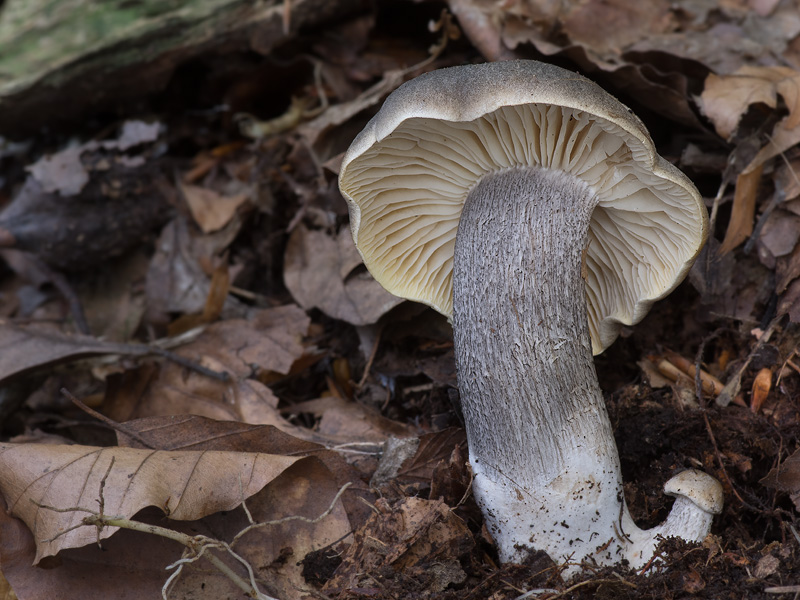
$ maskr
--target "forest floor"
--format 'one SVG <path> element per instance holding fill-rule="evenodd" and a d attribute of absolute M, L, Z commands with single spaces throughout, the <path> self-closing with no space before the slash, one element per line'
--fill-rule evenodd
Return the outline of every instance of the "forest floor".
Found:
<path fill-rule="evenodd" d="M 0 60 L 0 429 L 0 572 L 0 599 L 108 599 L 180 598 L 483 599 L 772 599 L 800 597 L 800 356 L 800 12 L 790 0 L 639 2 L 353 1 L 268 3 L 260 27 L 241 31 L 240 2 L 215 0 L 220 9 L 177 41 L 169 6 L 140 16 L 109 45 L 63 49 L 70 60 L 36 63 L 32 81 Z M 662 485 L 686 467 L 703 470 L 722 482 L 726 504 L 702 544 L 666 539 L 645 569 L 591 566 L 572 579 L 541 552 L 522 565 L 501 565 L 474 498 L 458 401 L 451 326 L 434 310 L 392 297 L 371 279 L 354 247 L 337 178 L 343 152 L 386 97 L 404 81 L 434 68 L 511 58 L 537 59 L 582 72 L 633 108 L 650 131 L 659 152 L 694 180 L 712 216 L 709 241 L 687 280 L 594 360 L 620 453 L 626 500 L 638 525 L 647 528 L 664 521 L 672 502 Z M 0 4 L 0 53 L 9 40 L 12 0 Z"/>

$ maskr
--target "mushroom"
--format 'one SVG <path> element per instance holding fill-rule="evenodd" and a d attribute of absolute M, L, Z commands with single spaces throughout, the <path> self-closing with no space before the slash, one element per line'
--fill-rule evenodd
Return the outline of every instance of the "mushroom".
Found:
<path fill-rule="evenodd" d="M 643 532 L 633 523 L 625 502 L 618 454 L 592 359 L 616 339 L 621 325 L 638 323 L 653 304 L 681 283 L 705 241 L 707 217 L 700 195 L 686 176 L 658 155 L 643 123 L 624 105 L 581 75 L 535 61 L 511 61 L 449 68 L 425 74 L 398 88 L 352 143 L 342 162 L 339 185 L 349 206 L 352 235 L 368 269 L 388 291 L 427 304 L 452 319 L 457 371 L 474 482 L 473 492 L 496 543 L 501 561 L 521 561 L 530 549 L 543 550 L 560 563 L 589 558 L 602 565 L 626 561 L 638 568 L 651 559 L 659 536 L 701 540 L 708 533 L 712 514 L 721 511 L 722 493 L 718 481 L 694 470 L 670 479 L 665 491 L 678 497 L 665 524 Z"/>

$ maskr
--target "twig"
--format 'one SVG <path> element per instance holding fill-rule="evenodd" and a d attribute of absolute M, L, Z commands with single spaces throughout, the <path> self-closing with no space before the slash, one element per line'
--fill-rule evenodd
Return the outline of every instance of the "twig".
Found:
<path fill-rule="evenodd" d="M 331 106 L 326 113 L 304 125 L 300 134 L 314 141 L 322 131 L 330 127 L 344 123 L 353 116 L 374 105 L 402 83 L 411 74 L 422 70 L 438 59 L 446 47 L 449 40 L 456 39 L 460 35 L 460 31 L 453 21 L 453 16 L 443 10 L 438 22 L 431 24 L 428 28 L 435 32 L 441 31 L 440 40 L 429 49 L 429 57 L 418 63 L 406 68 L 389 70 L 384 73 L 382 79 L 360 94 L 357 98 Z"/>
<path fill-rule="evenodd" d="M 556 592 L 553 596 L 549 596 L 546 600 L 555 600 L 570 593 L 575 590 L 587 585 L 609 583 L 619 583 L 619 580 L 609 579 L 589 579 L 573 585 L 560 592 Z M 541 594 L 549 592 L 549 590 L 543 590 L 539 592 Z M 524 595 L 514 600 L 519 600 L 524 597 L 532 597 Z"/>
<path fill-rule="evenodd" d="M 130 437 L 135 440 L 144 447 L 150 449 L 156 449 L 153 445 L 142 437 L 136 432 L 125 425 L 117 422 L 111 419 L 99 412 L 89 407 L 65 388 L 61 388 L 61 393 L 74 404 L 79 408 L 86 413 L 102 422 L 111 428 Z M 105 479 L 100 483 L 104 485 Z"/>
<path fill-rule="evenodd" d="M 224 382 L 228 382 L 232 379 L 229 373 L 217 371 L 206 367 L 197 362 L 169 351 L 166 347 L 176 347 L 190 342 L 203 332 L 205 327 L 201 326 L 175 337 L 157 340 L 150 344 L 124 343 L 110 343 L 95 339 L 89 349 L 91 353 L 105 355 L 103 360 L 108 361 L 114 360 L 112 355 L 135 356 L 147 356 L 151 355 L 160 356 L 205 376 Z M 37 336 L 45 340 L 49 337 L 46 333 L 38 332 Z M 63 341 L 63 336 L 51 336 L 59 342 Z"/>
<path fill-rule="evenodd" d="M 167 528 L 132 520 L 122 517 L 111 517 L 98 514 L 94 514 L 83 518 L 82 523 L 100 528 L 109 527 L 117 527 L 163 537 L 180 543 L 188 548 L 193 555 L 191 558 L 181 559 L 169 567 L 179 564 L 183 565 L 204 557 L 243 591 L 253 597 L 263 600 L 276 600 L 271 597 L 265 595 L 230 569 L 231 568 L 214 555 L 205 551 L 211 548 L 215 548 L 227 551 L 239 561 L 245 560 L 229 550 L 229 545 L 225 543 L 203 535 L 193 536 Z"/>
<path fill-rule="evenodd" d="M 721 453 L 718 446 L 706 412 L 704 410 L 703 415 L 707 431 L 713 446 L 718 463 L 722 471 L 724 477 L 733 493 L 742 505 L 756 512 L 764 512 L 744 501 L 743 499 L 733 485 L 723 461 Z"/>
<path fill-rule="evenodd" d="M 653 555 L 644 566 L 638 573 L 640 575 L 644 575 L 652 566 L 656 564 L 661 560 L 663 556 L 663 552 L 657 552 L 653 554 Z"/>
<path fill-rule="evenodd" d="M 382 329 L 378 329 L 372 348 L 363 372 L 362 376 L 356 386 L 356 388 L 360 390 L 365 384 L 371 369 L 373 362 L 376 357 L 382 334 Z"/>
<path fill-rule="evenodd" d="M 735 374 L 726 384 L 722 392 L 717 397 L 716 404 L 723 407 L 728 405 L 734 397 L 738 394 L 741 383 L 741 378 L 755 355 L 771 337 L 780 322 L 784 318 L 782 314 L 774 318 L 758 340 L 745 361 Z"/>
<path fill-rule="evenodd" d="M 299 521 L 310 524 L 315 524 L 328 516 L 335 508 L 336 504 L 342 495 L 351 484 L 351 482 L 347 482 L 340 488 L 327 509 L 315 518 L 311 519 L 300 515 L 292 515 L 280 519 L 262 522 L 253 523 L 239 532 L 230 543 L 231 548 L 247 533 L 253 530 L 269 526 L 275 526 L 294 521 Z"/>
<path fill-rule="evenodd" d="M 249 113 L 237 113 L 233 117 L 242 135 L 251 139 L 258 140 L 280 134 L 295 128 L 302 122 L 317 117 L 329 107 L 329 102 L 322 84 L 321 75 L 322 62 L 314 59 L 314 83 L 319 102 L 317 106 L 312 108 L 313 99 L 308 97 L 292 97 L 289 108 L 282 114 L 272 119 L 261 121 Z"/>
<path fill-rule="evenodd" d="M 218 380 L 222 382 L 227 382 L 231 381 L 231 375 L 227 372 L 214 370 L 204 366 L 197 362 L 179 355 L 168 350 L 158 347 L 148 346 L 150 352 L 156 355 L 161 356 L 173 362 L 196 372 L 210 378 Z"/>
<path fill-rule="evenodd" d="M 800 545 L 800 536 L 794 526 L 790 524 L 789 526 L 792 533 L 799 545 Z"/>
<path fill-rule="evenodd" d="M 64 275 L 50 268 L 42 261 L 37 258 L 40 267 L 46 269 L 53 284 L 68 303 L 72 315 L 77 329 L 81 333 L 87 335 L 91 335 L 91 331 L 87 320 L 79 297 L 67 279 Z"/>
<path fill-rule="evenodd" d="M 115 462 L 115 456 L 112 455 L 107 469 L 99 485 L 99 498 L 98 502 L 99 506 L 99 514 L 102 515 L 104 514 L 105 505 L 104 490 L 106 482 Z M 100 549 L 102 549 L 100 534 L 103 528 L 97 527 L 97 544 Z"/>
<path fill-rule="evenodd" d="M 786 195 L 783 189 L 782 184 L 779 178 L 775 178 L 774 185 L 774 191 L 769 203 L 760 216 L 749 238 L 743 247 L 743 253 L 748 254 L 751 252 L 757 241 L 765 224 L 772 213 L 780 204 L 786 200 Z"/>
<path fill-rule="evenodd" d="M 713 237 L 720 202 L 727 188 L 733 163 L 732 164 L 733 153 L 728 157 L 728 163 L 722 177 L 718 191 L 713 201 L 710 213 L 708 225 L 709 237 Z M 710 245 L 707 245 L 703 275 L 706 287 L 709 280 L 709 275 L 711 271 L 711 264 L 715 253 L 710 250 Z"/>
<path fill-rule="evenodd" d="M 136 521 L 120 516 L 108 516 L 81 507 L 59 508 L 43 505 L 33 502 L 39 507 L 57 512 L 84 512 L 90 515 L 83 518 L 80 524 L 60 532 L 53 540 L 76 528 L 84 526 L 95 526 L 98 530 L 98 538 L 103 528 L 112 527 L 127 529 L 170 539 L 182 544 L 187 548 L 189 555 L 182 558 L 166 568 L 177 570 L 168 579 L 162 589 L 162 595 L 166 600 L 166 592 L 181 571 L 184 565 L 192 563 L 203 557 L 241 589 L 250 597 L 262 600 L 278 600 L 261 592 L 258 588 L 252 566 L 241 556 L 233 550 L 232 546 L 242 533 L 230 544 L 202 535 L 193 536 L 167 528 Z M 310 523 L 316 523 L 330 514 L 342 493 L 351 483 L 347 483 L 340 489 L 329 508 L 316 518 L 312 519 L 300 516 L 290 517 L 267 523 L 258 523 L 243 530 L 248 531 L 260 525 L 277 524 L 297 519 Z M 206 550 L 217 549 L 226 552 L 247 570 L 250 582 L 241 577 L 215 555 Z M 111 468 L 111 464 L 101 483 L 101 491 Z M 101 508 L 104 503 L 100 500 Z"/>
<path fill-rule="evenodd" d="M 553 588 L 540 588 L 530 590 L 516 597 L 514 600 L 525 600 L 534 596 L 545 594 L 559 594 L 558 590 Z"/>
<path fill-rule="evenodd" d="M 381 454 L 382 450 L 382 445 L 375 442 L 350 442 L 341 444 L 326 446 L 325 448 L 336 452 L 353 454 L 357 454 L 369 456 L 377 456 Z M 362 446 L 366 448 L 372 448 L 372 450 L 359 450 L 354 448 L 355 447 Z"/>

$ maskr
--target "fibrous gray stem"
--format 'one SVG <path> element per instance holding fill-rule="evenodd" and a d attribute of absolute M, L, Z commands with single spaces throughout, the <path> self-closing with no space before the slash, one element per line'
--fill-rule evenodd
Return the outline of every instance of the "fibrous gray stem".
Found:
<path fill-rule="evenodd" d="M 473 488 L 504 562 L 523 558 L 528 548 L 544 550 L 558 562 L 591 557 L 601 564 L 617 563 L 624 557 L 637 564 L 653 554 L 655 529 L 645 533 L 633 525 L 624 502 L 618 454 L 593 364 L 581 259 L 587 244 L 590 219 L 597 200 L 585 184 L 567 173 L 543 168 L 519 168 L 486 175 L 468 195 L 458 230 L 455 251 L 453 320 L 459 384 L 475 481 Z"/>

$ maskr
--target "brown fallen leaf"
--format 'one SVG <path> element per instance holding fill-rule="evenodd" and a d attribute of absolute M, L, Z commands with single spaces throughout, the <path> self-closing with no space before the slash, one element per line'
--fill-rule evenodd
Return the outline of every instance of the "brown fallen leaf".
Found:
<path fill-rule="evenodd" d="M 752 66 L 746 65 L 729 75 L 708 74 L 700 100 L 700 105 L 703 112 L 713 123 L 718 134 L 725 139 L 731 139 L 742 116 L 752 104 L 762 103 L 773 109 L 777 107 L 778 96 L 782 97 L 789 111 L 789 115 L 784 128 L 790 130 L 800 125 L 800 71 L 785 66 Z"/>
<path fill-rule="evenodd" d="M 403 481 L 414 482 L 430 483 L 435 470 L 441 463 L 449 460 L 455 448 L 459 448 L 463 451 L 466 447 L 466 435 L 463 429 L 457 428 L 449 428 L 441 431 L 426 434 L 420 437 L 417 450 L 413 457 L 404 463 L 397 473 L 397 477 Z M 436 495 L 431 499 L 438 499 Z"/>
<path fill-rule="evenodd" d="M 106 342 L 90 336 L 64 334 L 52 325 L 44 324 L 19 325 L 8 322 L 0 321 L 0 382 L 19 376 L 24 376 L 36 370 L 89 357 L 118 354 L 132 356 L 142 356 L 155 353 L 158 349 L 142 344 L 127 344 Z"/>
<path fill-rule="evenodd" d="M 637 0 L 589 0 L 580 2 L 567 2 L 567 7 L 559 6 L 559 14 L 557 18 L 563 22 L 564 31 L 573 42 L 582 44 L 601 54 L 612 52 L 617 53 L 633 43 L 653 35 L 663 33 L 674 26 L 670 17 L 671 5 L 667 0 L 656 0 L 642 3 Z"/>
<path fill-rule="evenodd" d="M 442 11 L 440 18 L 437 22 L 429 22 L 429 30 L 440 33 L 440 38 L 438 42 L 429 48 L 429 57 L 417 63 L 405 68 L 383 70 L 382 79 L 363 92 L 356 98 L 328 107 L 318 116 L 297 129 L 298 133 L 305 138 L 309 146 L 313 146 L 329 131 L 335 127 L 344 123 L 366 109 L 377 104 L 387 95 L 402 84 L 407 77 L 416 72 L 425 72 L 445 49 L 449 41 L 457 39 L 460 35 L 460 31 L 447 11 Z"/>
<path fill-rule="evenodd" d="M 764 164 L 767 161 L 785 152 L 800 143 L 800 126 L 796 126 L 790 127 L 791 118 L 787 117 L 776 123 L 773 129 L 772 134 L 765 145 L 758 152 L 745 169 L 745 173 L 752 171 Z"/>
<path fill-rule="evenodd" d="M 440 462 L 434 469 L 431 478 L 429 499 L 441 499 L 450 506 L 456 506 L 463 502 L 471 489 L 472 481 L 472 472 L 467 462 L 467 451 L 465 446 L 457 445 L 453 449 L 449 458 Z"/>
<path fill-rule="evenodd" d="M 197 314 L 204 310 L 211 286 L 209 274 L 203 269 L 202 262 L 213 263 L 213 257 L 218 256 L 228 246 L 238 233 L 242 221 L 236 217 L 222 230 L 206 235 L 194 235 L 185 218 L 176 218 L 162 229 L 146 279 L 147 313 L 149 322 L 168 323 L 172 314 Z M 244 307 L 229 295 L 224 306 L 227 316 L 239 316 L 245 313 Z"/>
<path fill-rule="evenodd" d="M 91 332 L 103 341 L 122 342 L 130 341 L 139 326 L 145 310 L 145 300 L 144 291 L 138 283 L 143 281 L 149 265 L 149 258 L 144 251 L 135 251 L 116 261 L 111 269 L 105 269 L 94 272 L 91 281 L 91 285 L 82 286 L 80 298 Z"/>
<path fill-rule="evenodd" d="M 767 267 L 776 267 L 776 259 L 790 256 L 798 245 L 800 238 L 800 216 L 778 208 L 771 211 L 765 218 L 761 217 L 760 229 L 758 233 L 759 257 Z"/>
<path fill-rule="evenodd" d="M 752 234 L 755 211 L 756 196 L 762 172 L 764 166 L 758 166 L 754 170 L 740 174 L 737 178 L 733 205 L 731 215 L 724 239 L 719 249 L 720 254 L 725 254 L 731 251 L 748 238 Z"/>
<path fill-rule="evenodd" d="M 239 208 L 249 199 L 249 193 L 239 193 L 232 196 L 224 196 L 212 189 L 188 184 L 180 183 L 180 189 L 195 221 L 204 233 L 210 233 L 220 230 L 231 221 Z"/>
<path fill-rule="evenodd" d="M 44 559 L 40 565 L 33 566 L 36 548 L 33 536 L 24 522 L 7 514 L 4 502 L 0 509 L 0 562 L 4 574 L 21 600 L 32 600 L 47 598 L 63 600 L 139 600 L 143 598 L 158 598 L 168 574 L 164 568 L 181 557 L 181 547 L 177 544 L 153 543 L 153 538 L 131 531 L 121 531 L 103 542 L 103 548 L 94 543 L 81 548 L 62 550 L 57 557 Z M 175 522 L 176 530 L 192 534 L 192 526 L 196 529 L 196 522 Z M 163 513 L 138 516 L 141 521 L 157 524 L 163 520 Z M 206 569 L 211 581 L 214 575 Z"/>
<path fill-rule="evenodd" d="M 218 259 L 210 280 L 208 296 L 201 314 L 183 314 L 168 325 L 167 332 L 168 337 L 178 336 L 195 328 L 218 320 L 222 315 L 230 289 L 230 272 L 226 257 Z"/>
<path fill-rule="evenodd" d="M 0 490 L 12 515 L 22 519 L 33 533 L 37 548 L 35 563 L 64 549 L 80 547 L 97 541 L 98 532 L 91 526 L 76 527 L 87 512 L 97 512 L 102 489 L 104 513 L 129 518 L 146 506 L 160 507 L 170 519 L 194 520 L 222 510 L 231 510 L 277 477 L 301 458 L 255 453 L 174 451 L 170 452 L 121 448 L 103 448 L 74 445 L 9 444 L 0 444 Z M 118 528 L 108 527 L 99 533 L 102 540 L 112 535 Z"/>
<path fill-rule="evenodd" d="M 33 537 L 25 524 L 0 510 L 0 565 L 22 600 L 57 598 L 61 600 L 137 600 L 161 597 L 161 587 L 173 571 L 165 568 L 181 557 L 182 546 L 169 540 L 123 529 L 104 541 L 102 549 L 95 544 L 73 549 L 66 549 L 34 566 L 35 546 Z M 308 553 L 322 549 L 347 535 L 351 528 L 340 505 L 333 502 L 339 487 L 322 464 L 314 459 L 304 459 L 295 463 L 259 492 L 247 499 L 247 507 L 256 523 L 265 523 L 290 517 L 300 517 L 278 525 L 267 525 L 249 530 L 233 547 L 258 572 L 261 588 L 284 600 L 306 600 L 311 592 L 303 577 L 300 562 Z M 136 521 L 163 527 L 192 536 L 204 535 L 229 543 L 251 523 L 240 506 L 231 512 L 213 514 L 197 521 L 165 521 L 162 511 L 151 507 L 136 514 Z M 169 598 L 239 598 L 241 593 L 228 579 L 203 559 L 185 565 L 182 574 L 170 589 Z M 216 551 L 211 550 L 235 572 L 247 580 L 248 575 L 239 563 Z M 318 519 L 333 506 L 329 515 Z"/>
<path fill-rule="evenodd" d="M 353 243 L 349 229 L 343 229 L 334 237 L 323 231 L 310 230 L 301 224 L 291 235 L 286 248 L 284 268 L 284 282 L 296 301 L 306 309 L 318 308 L 330 316 L 357 325 L 366 325 L 374 323 L 384 314 L 402 302 L 400 298 L 388 293 L 365 271 L 355 271 L 363 263 Z"/>
<path fill-rule="evenodd" d="M 142 418 L 124 423 L 125 430 L 134 432 L 152 448 L 161 450 L 222 451 L 255 452 L 269 454 L 279 454 L 298 458 L 313 456 L 325 465 L 336 483 L 341 486 L 348 482 L 352 484 L 341 497 L 352 526 L 361 525 L 371 513 L 369 505 L 362 500 L 374 501 L 374 497 L 361 478 L 370 476 L 371 472 L 360 474 L 337 452 L 328 449 L 321 445 L 290 435 L 271 425 L 255 425 L 234 421 L 218 421 L 195 415 L 175 415 L 175 416 Z M 118 431 L 119 446 L 144 448 L 138 441 Z"/>
<path fill-rule="evenodd" d="M 7 579 L 0 572 L 0 600 L 17 600 L 17 597 Z"/>
<path fill-rule="evenodd" d="M 688 594 L 694 595 L 702 591 L 706 587 L 706 583 L 700 575 L 695 569 L 690 568 L 689 571 L 681 576 L 682 582 L 682 590 Z"/>
<path fill-rule="evenodd" d="M 750 408 L 753 413 L 758 413 L 769 394 L 772 384 L 772 369 L 765 367 L 760 370 L 753 381 Z"/>
<path fill-rule="evenodd" d="M 283 413 L 310 413 L 321 419 L 317 428 L 318 433 L 330 440 L 344 443 L 356 441 L 382 443 L 390 436 L 401 437 L 407 437 L 415 435 L 412 427 L 382 416 L 377 410 L 361 404 L 339 398 L 329 396 L 296 404 L 284 409 Z"/>
<path fill-rule="evenodd" d="M 788 493 L 797 510 L 800 510 L 800 450 L 797 450 L 779 465 L 771 470 L 760 482 L 764 486 L 777 489 Z"/>
<path fill-rule="evenodd" d="M 305 353 L 301 340 L 311 322 L 304 311 L 294 304 L 257 312 L 250 320 L 232 319 L 210 325 L 192 342 L 177 349 L 175 353 L 219 372 L 228 373 L 233 379 L 227 383 L 195 372 L 188 372 L 183 366 L 168 362 L 157 367 L 149 366 L 126 373 L 111 380 L 101 412 L 118 422 L 149 416 L 195 414 L 221 420 L 234 420 L 249 423 L 275 425 L 294 435 L 302 434 L 302 429 L 288 424 L 276 411 L 278 398 L 256 377 L 273 373 L 288 374 L 295 360 Z"/>

